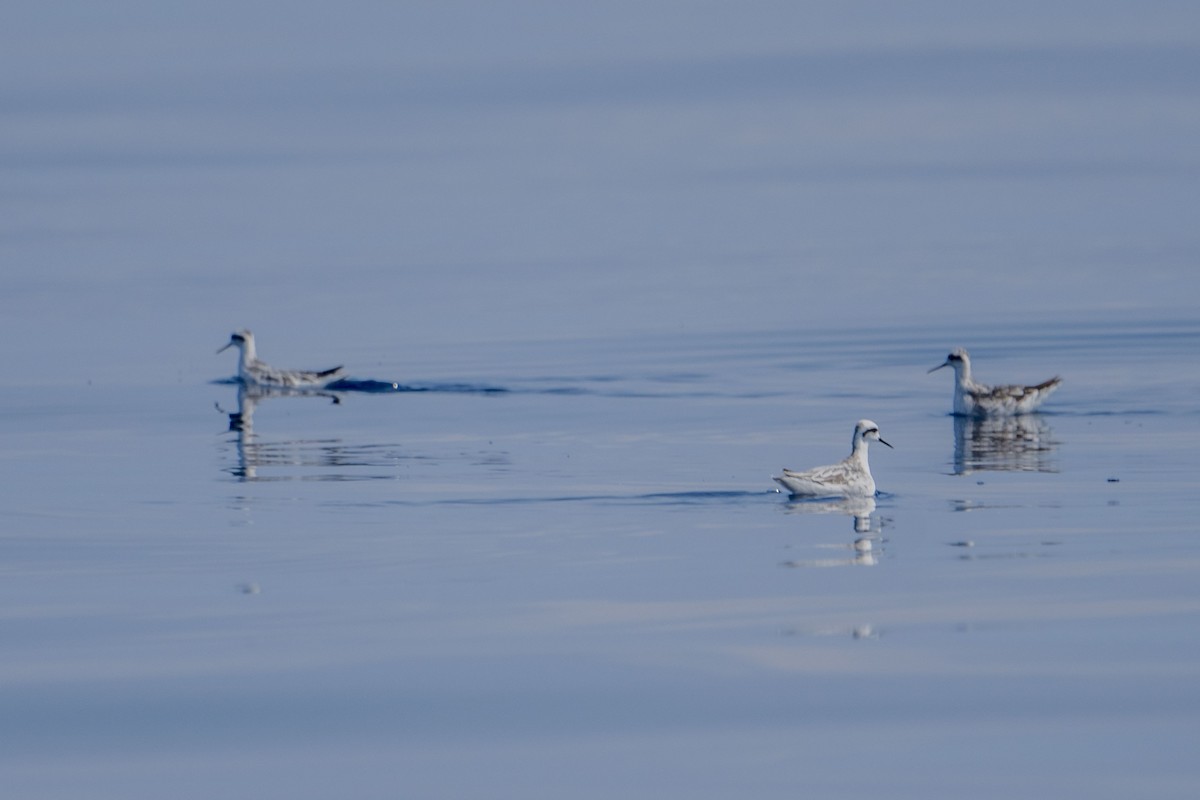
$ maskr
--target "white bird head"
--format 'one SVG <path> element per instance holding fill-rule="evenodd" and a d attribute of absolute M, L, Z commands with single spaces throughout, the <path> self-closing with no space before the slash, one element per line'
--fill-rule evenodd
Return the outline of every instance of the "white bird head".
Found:
<path fill-rule="evenodd" d="M 853 441 L 853 445 L 857 446 L 860 441 L 866 442 L 873 441 L 877 441 L 886 446 L 893 449 L 893 446 L 881 438 L 878 426 L 873 421 L 866 419 L 862 419 L 856 424 Z"/>
<path fill-rule="evenodd" d="M 254 347 L 254 337 L 251 331 L 247 329 L 243 329 L 232 334 L 229 341 L 216 352 L 220 353 L 229 348 L 235 346 L 239 348 L 244 354 L 253 355 Z"/>
<path fill-rule="evenodd" d="M 944 362 L 930 369 L 927 374 L 945 367 L 950 366 L 954 368 L 957 373 L 965 369 L 969 369 L 970 363 L 969 357 L 966 349 L 957 346 L 948 356 Z"/>

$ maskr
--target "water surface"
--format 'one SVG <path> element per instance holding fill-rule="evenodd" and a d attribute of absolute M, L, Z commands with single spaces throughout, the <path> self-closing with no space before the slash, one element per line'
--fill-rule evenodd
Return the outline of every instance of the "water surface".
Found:
<path fill-rule="evenodd" d="M 117 796 L 171 784 L 190 797 L 249 790 L 317 796 L 353 771 L 364 796 L 384 796 L 400 784 L 419 794 L 642 796 L 680 791 L 715 798 L 738 788 L 773 797 L 802 788 L 847 797 L 877 791 L 916 797 L 952 785 L 988 796 L 1079 790 L 1115 797 L 1136 787 L 1178 797 L 1194 777 L 1185 750 L 1200 713 L 1200 695 L 1189 689 L 1200 655 L 1188 631 L 1197 619 L 1194 381 L 1147 395 L 1133 380 L 1195 350 L 1200 334 L 1195 322 L 1130 322 L 1119 325 L 1056 325 L 1035 331 L 1043 347 L 1007 344 L 1004 329 L 977 330 L 979 373 L 1039 378 L 1061 368 L 1069 380 L 1044 413 L 1007 429 L 975 431 L 949 417 L 950 380 L 924 370 L 942 359 L 950 330 L 911 328 L 840 334 L 798 330 L 763 335 L 630 338 L 506 348 L 507 377 L 490 352 L 446 352 L 460 371 L 443 391 L 259 399 L 250 432 L 227 430 L 237 388 L 226 384 L 4 391 L 6 472 L 4 728 L 6 771 L 20 787 L 67 794 L 80 774 Z M 771 472 L 842 458 L 855 418 L 870 415 L 897 448 L 871 454 L 881 494 L 875 503 L 793 502 L 772 490 Z M 479 383 L 507 392 L 462 391 Z"/>
<path fill-rule="evenodd" d="M 1195 223 L 1199 19 L 1189 3 L 1011 3 L 996 12 L 949 3 L 662 3 L 580 6 L 531 2 L 422 4 L 210 3 L 202 7 L 17 3 L 0 33 L 0 483 L 0 744 L 5 791 L 26 798 L 396 797 L 1192 797 L 1200 778 L 1191 749 L 1200 728 L 1197 519 L 1200 250 Z M 984 381 L 1066 380 L 1040 416 L 977 425 L 950 418 L 950 376 L 925 372 L 961 344 Z M 869 503 L 793 502 L 773 491 L 772 473 L 839 460 L 864 416 L 896 447 L 871 453 L 880 495 Z M 347 367 L 354 382 L 322 396 L 238 397 L 232 354 L 213 352 L 242 326 L 255 329 L 262 357 L 284 368 Z"/>

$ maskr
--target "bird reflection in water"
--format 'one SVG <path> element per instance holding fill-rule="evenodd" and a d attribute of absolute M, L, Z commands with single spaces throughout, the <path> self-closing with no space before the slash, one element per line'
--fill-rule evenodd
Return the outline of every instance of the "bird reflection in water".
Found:
<path fill-rule="evenodd" d="M 266 466 L 301 465 L 312 459 L 305 459 L 300 451 L 302 445 L 314 446 L 321 444 L 326 451 L 337 443 L 315 441 L 263 443 L 257 440 L 254 431 L 254 416 L 259 404 L 266 399 L 284 397 L 316 397 L 328 399 L 337 404 L 341 402 L 340 396 L 324 391 L 257 386 L 238 384 L 237 407 L 236 412 L 226 412 L 217 405 L 218 410 L 228 415 L 228 432 L 236 434 L 236 445 L 237 465 L 227 470 L 241 481 L 259 481 L 258 468 Z M 322 463 L 329 463 L 326 458 Z"/>
<path fill-rule="evenodd" d="M 786 504 L 786 514 L 843 514 L 851 517 L 854 538 L 851 544 L 824 544 L 816 547 L 840 550 L 847 554 L 837 557 L 786 561 L 781 565 L 788 567 L 874 566 L 878 563 L 882 542 L 882 520 L 875 514 L 876 502 L 874 496 L 822 501 L 793 501 Z"/>
<path fill-rule="evenodd" d="M 1039 414 L 1004 417 L 974 418 L 954 416 L 954 474 L 967 475 L 977 471 L 1020 471 L 1057 472 L 1056 456 L 1057 442 L 1049 425 Z"/>

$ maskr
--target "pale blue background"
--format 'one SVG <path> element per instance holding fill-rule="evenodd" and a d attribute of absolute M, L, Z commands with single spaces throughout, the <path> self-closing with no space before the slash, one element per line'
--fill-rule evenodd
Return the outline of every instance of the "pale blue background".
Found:
<path fill-rule="evenodd" d="M 233 3 L 116 3 L 10 4 L 0 41 L 2 320 L 9 372 L 24 382 L 66 381 L 85 363 L 92 380 L 197 375 L 183 357 L 246 324 L 274 334 L 277 358 L 343 359 L 330 335 L 414 353 L 430 343 L 669 331 L 770 329 L 917 319 L 965 320 L 1130 309 L 1192 309 L 1198 293 L 1196 223 L 1200 11 L 1189 2 L 849 3 Z M 88 295 L 86 312 L 62 300 L 64 283 Z M 22 346 L 35 322 L 48 351 Z"/>
<path fill-rule="evenodd" d="M 1200 10 L 1193 2 L 843 3 L 117 3 L 9 3 L 0 32 L 0 776 L 12 797 L 922 798 L 1195 797 L 1200 673 L 1199 378 Z M 970 347 L 983 380 L 1067 380 L 1033 427 L 990 461 L 958 463 L 947 372 L 925 375 L 956 344 Z M 213 352 L 243 325 L 256 329 L 262 357 L 282 367 L 347 366 L 352 375 L 438 391 L 264 400 L 247 439 L 227 432 L 234 356 Z M 881 496 L 869 522 L 874 558 L 854 560 L 855 522 L 843 512 L 772 495 L 771 472 L 841 459 L 856 418 L 873 417 L 896 449 L 871 452 Z"/>

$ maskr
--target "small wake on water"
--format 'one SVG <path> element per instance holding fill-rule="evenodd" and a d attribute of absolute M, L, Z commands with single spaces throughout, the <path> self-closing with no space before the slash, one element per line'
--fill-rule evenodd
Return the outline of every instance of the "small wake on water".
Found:
<path fill-rule="evenodd" d="M 318 395 L 342 392 L 349 393 L 384 394 L 417 393 L 446 393 L 494 395 L 512 393 L 510 389 L 500 386 L 459 382 L 451 383 L 403 383 L 370 379 L 343 378 L 320 387 L 302 388 L 261 386 L 251 386 L 245 388 L 266 395 Z M 237 376 L 210 381 L 215 385 L 243 386 L 241 380 Z"/>
<path fill-rule="evenodd" d="M 770 489 L 757 490 L 724 490 L 661 492 L 638 494 L 583 494 L 466 498 L 409 501 L 401 499 L 387 500 L 386 505 L 508 506 L 521 505 L 533 506 L 553 504 L 594 503 L 610 505 L 636 505 L 677 506 L 711 504 L 739 504 L 762 499 L 778 493 Z"/>
<path fill-rule="evenodd" d="M 623 398 L 661 398 L 665 399 L 727 397 L 757 398 L 775 396 L 777 392 L 725 392 L 704 390 L 664 391 L 656 387 L 646 388 L 599 388 L 594 386 L 563 384 L 509 386 L 484 383 L 460 382 L 413 382 L 405 383 L 375 379 L 343 378 L 318 387 L 292 387 L 261 385 L 243 385 L 240 378 L 233 377 L 212 380 L 210 384 L 236 386 L 264 396 L 334 395 L 339 393 L 380 394 L 436 393 L 449 394 L 468 394 L 488 396 L 519 395 L 589 396 Z"/>
<path fill-rule="evenodd" d="M 348 378 L 336 381 L 327 385 L 324 390 L 331 392 L 351 392 L 380 394 L 425 392 L 467 394 L 485 394 L 489 395 L 510 393 L 510 390 L 504 387 L 482 384 L 462 383 L 422 383 L 408 384 L 370 379 L 356 379 Z"/>

